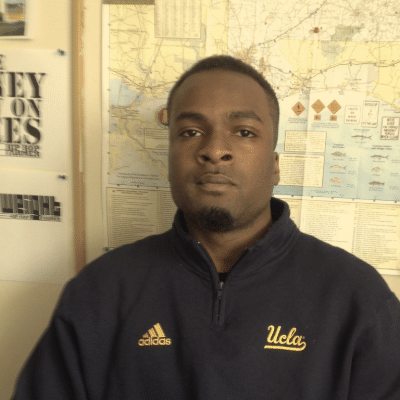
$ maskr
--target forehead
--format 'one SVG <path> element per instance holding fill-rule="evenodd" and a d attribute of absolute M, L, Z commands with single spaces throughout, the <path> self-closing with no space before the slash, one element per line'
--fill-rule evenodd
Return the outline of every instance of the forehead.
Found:
<path fill-rule="evenodd" d="M 219 70 L 212 70 L 195 73 L 187 78 L 176 91 L 172 100 L 171 109 L 171 121 L 182 111 L 189 110 L 193 111 L 198 108 L 211 109 L 216 112 L 220 109 L 228 110 L 226 109 L 253 111 L 257 113 L 269 114 L 270 103 L 264 90 L 254 79 L 245 74 L 231 71 Z"/>

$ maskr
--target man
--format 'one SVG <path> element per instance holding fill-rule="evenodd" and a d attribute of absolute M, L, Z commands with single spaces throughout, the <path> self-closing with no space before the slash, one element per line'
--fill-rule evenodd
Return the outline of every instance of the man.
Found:
<path fill-rule="evenodd" d="M 49 327 L 20 376 L 15 399 L 304 399 L 399 400 L 400 394 L 400 304 L 374 268 L 351 255 L 300 232 L 290 218 L 288 204 L 271 197 L 273 186 L 279 183 L 278 155 L 274 151 L 277 139 L 279 109 L 275 94 L 263 77 L 250 67 L 230 57 L 220 56 L 202 60 L 182 76 L 171 91 L 168 103 L 170 138 L 169 177 L 173 198 L 178 208 L 172 229 L 164 234 L 150 237 L 106 254 L 88 266 L 67 285 Z"/>

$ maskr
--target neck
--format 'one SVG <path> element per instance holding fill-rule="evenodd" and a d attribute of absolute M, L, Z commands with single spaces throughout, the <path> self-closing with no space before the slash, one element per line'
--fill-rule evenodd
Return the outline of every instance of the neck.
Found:
<path fill-rule="evenodd" d="M 248 248 L 264 237 L 273 224 L 271 216 L 270 207 L 265 215 L 260 216 L 249 226 L 235 229 L 229 232 L 212 232 L 198 229 L 198 226 L 189 218 L 185 217 L 188 234 L 194 239 L 202 244 L 212 259 L 218 273 L 228 272 L 244 252 Z"/>

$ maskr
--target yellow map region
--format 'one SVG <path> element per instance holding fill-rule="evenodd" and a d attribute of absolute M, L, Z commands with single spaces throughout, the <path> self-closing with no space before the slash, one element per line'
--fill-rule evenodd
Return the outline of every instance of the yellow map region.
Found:
<path fill-rule="evenodd" d="M 194 63 L 199 59 L 211 54 L 220 54 L 227 53 L 227 22 L 228 14 L 227 1 L 206 0 L 202 2 L 202 13 L 201 20 L 202 30 L 200 39 L 180 39 L 158 38 L 154 37 L 154 6 L 134 5 L 129 6 L 123 5 L 110 5 L 110 80 L 116 78 L 122 80 L 145 96 L 158 98 L 164 95 L 187 67 Z"/>
<path fill-rule="evenodd" d="M 159 124 L 156 117 L 166 104 L 169 91 L 179 76 L 199 59 L 215 54 L 230 54 L 255 67 L 272 85 L 282 103 L 291 96 L 312 96 L 334 90 L 347 94 L 352 93 L 383 101 L 394 110 L 400 111 L 400 3 L 396 0 L 367 0 L 287 0 L 283 2 L 279 0 L 203 0 L 201 4 L 200 37 L 195 39 L 155 37 L 155 5 L 109 5 L 109 31 L 110 128 L 109 145 L 109 167 L 110 183 L 152 186 L 167 186 L 168 145 L 167 128 Z M 293 99 L 291 108 L 298 102 Z"/>
<path fill-rule="evenodd" d="M 289 63 L 291 73 L 288 89 L 288 95 L 295 94 L 302 90 L 308 90 L 311 86 L 313 90 L 327 90 L 331 89 L 352 90 L 365 93 L 389 104 L 395 109 L 400 110 L 400 105 L 398 101 L 400 97 L 400 42 L 370 42 L 366 43 L 346 42 L 337 42 L 334 52 L 326 43 L 319 41 L 281 40 L 280 51 L 285 59 L 285 63 Z"/>

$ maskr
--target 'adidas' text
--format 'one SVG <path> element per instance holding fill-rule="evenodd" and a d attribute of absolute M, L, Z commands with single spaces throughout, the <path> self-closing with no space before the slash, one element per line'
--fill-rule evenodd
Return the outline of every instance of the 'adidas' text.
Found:
<path fill-rule="evenodd" d="M 171 339 L 166 337 L 165 333 L 164 332 L 159 323 L 157 323 L 145 333 L 142 337 L 138 342 L 139 346 L 166 346 L 171 345 Z"/>
<path fill-rule="evenodd" d="M 171 345 L 171 339 L 165 338 L 157 338 L 149 339 L 151 338 L 145 339 L 140 339 L 138 343 L 141 346 L 146 346 L 165 345 Z"/>

